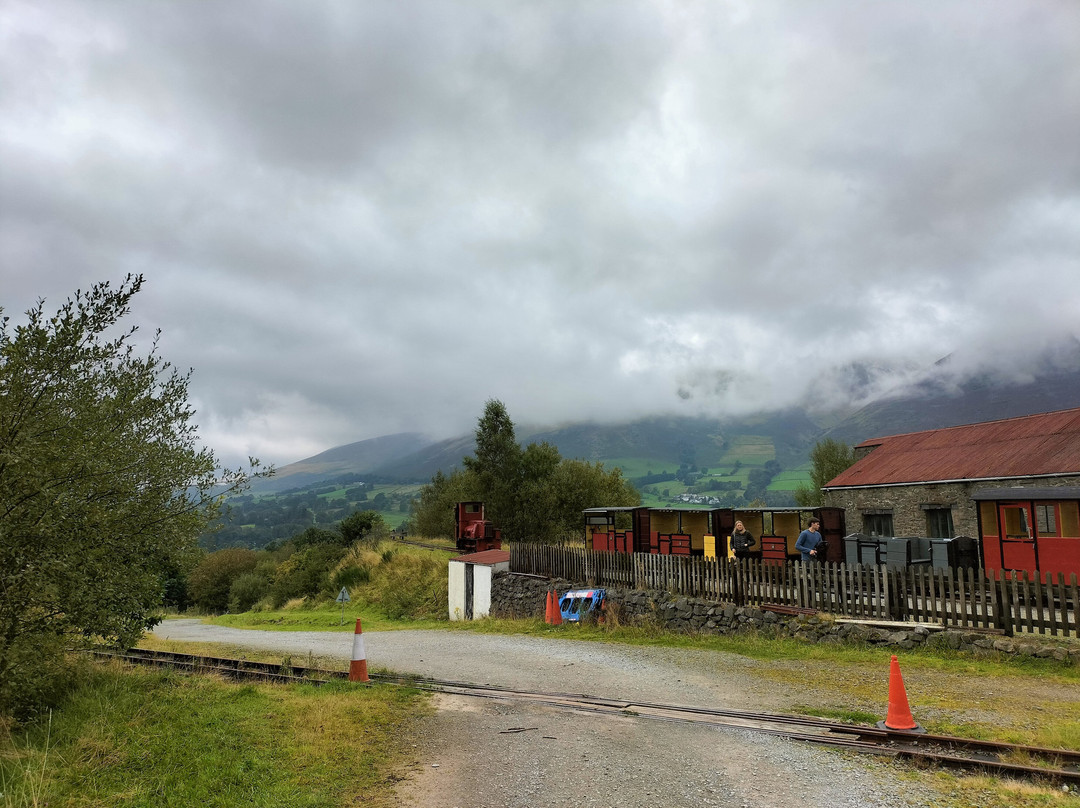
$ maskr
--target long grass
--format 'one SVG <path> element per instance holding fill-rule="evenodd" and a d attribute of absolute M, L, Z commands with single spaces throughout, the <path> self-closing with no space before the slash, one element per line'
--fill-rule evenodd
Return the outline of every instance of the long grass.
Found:
<path fill-rule="evenodd" d="M 146 806 L 262 806 L 266 808 L 325 807 L 353 804 L 392 805 L 392 778 L 407 755 L 403 742 L 411 723 L 426 710 L 426 697 L 404 687 L 364 687 L 337 682 L 319 687 L 236 684 L 210 677 L 137 670 L 85 662 L 77 668 L 80 681 L 68 703 L 49 721 L 18 731 L 6 729 L 0 739 L 0 806 Z"/>

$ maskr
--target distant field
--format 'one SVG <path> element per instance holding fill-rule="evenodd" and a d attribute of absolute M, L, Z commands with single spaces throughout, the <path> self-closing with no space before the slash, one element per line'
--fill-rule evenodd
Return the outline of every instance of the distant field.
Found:
<path fill-rule="evenodd" d="M 777 475 L 773 479 L 766 490 L 787 491 L 794 491 L 801 485 L 809 485 L 811 481 L 809 472 L 805 470 L 782 471 Z"/>
<path fill-rule="evenodd" d="M 767 461 L 775 459 L 775 449 L 771 439 L 763 436 L 739 435 L 732 438 L 727 450 L 718 462 L 722 465 L 727 464 L 733 466 L 736 461 L 741 461 L 742 465 L 763 466 Z"/>
<path fill-rule="evenodd" d="M 636 458 L 615 458 L 602 461 L 605 469 L 619 468 L 625 478 L 635 478 L 644 476 L 650 473 L 655 474 L 667 472 L 675 473 L 679 466 L 678 462 L 669 461 L 658 461 L 654 459 Z"/>

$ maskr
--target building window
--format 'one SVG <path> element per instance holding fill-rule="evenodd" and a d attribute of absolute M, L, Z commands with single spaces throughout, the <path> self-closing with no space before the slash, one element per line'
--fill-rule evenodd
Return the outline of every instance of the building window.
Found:
<path fill-rule="evenodd" d="M 869 536 L 882 537 L 891 537 L 894 535 L 893 530 L 893 517 L 892 513 L 865 513 L 863 517 L 863 533 Z"/>
<path fill-rule="evenodd" d="M 955 535 L 954 530 L 951 508 L 928 508 L 926 511 L 927 527 L 927 536 L 930 538 L 951 538 Z"/>
<path fill-rule="evenodd" d="M 1057 506 L 1054 504 L 1036 504 L 1035 506 L 1037 531 L 1039 536 L 1060 536 L 1058 527 L 1059 521 L 1057 517 Z"/>

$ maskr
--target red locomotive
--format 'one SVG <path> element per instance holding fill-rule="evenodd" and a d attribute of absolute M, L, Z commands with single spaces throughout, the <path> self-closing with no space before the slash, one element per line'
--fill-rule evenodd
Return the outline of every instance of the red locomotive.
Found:
<path fill-rule="evenodd" d="M 482 502 L 458 502 L 455 513 L 455 533 L 457 549 L 463 553 L 473 553 L 501 549 L 501 531 L 484 517 L 484 506 Z"/>

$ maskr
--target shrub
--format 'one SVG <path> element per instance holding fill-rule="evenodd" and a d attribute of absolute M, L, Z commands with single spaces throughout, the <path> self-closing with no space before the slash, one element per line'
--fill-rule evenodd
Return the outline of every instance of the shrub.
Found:
<path fill-rule="evenodd" d="M 230 587 L 228 604 L 230 612 L 237 613 L 249 611 L 257 603 L 269 593 L 269 579 L 255 571 L 242 574 L 235 579 Z"/>
<path fill-rule="evenodd" d="M 188 588 L 191 599 L 196 606 L 206 611 L 218 613 L 225 611 L 229 606 L 230 593 L 234 581 L 242 575 L 253 571 L 256 567 L 257 557 L 255 551 L 243 548 L 230 548 L 209 554 L 195 567 L 188 579 Z"/>
<path fill-rule="evenodd" d="M 350 588 L 355 587 L 360 584 L 365 584 L 371 582 L 371 571 L 369 567 L 349 564 L 344 566 L 340 566 L 333 574 L 331 578 L 332 585 L 332 589 L 338 591 L 343 587 Z"/>
<path fill-rule="evenodd" d="M 292 598 L 312 598 L 322 593 L 333 592 L 330 571 L 345 554 L 344 548 L 330 544 L 314 544 L 304 548 L 279 565 L 270 589 L 271 600 L 275 608 L 279 608 Z"/>

